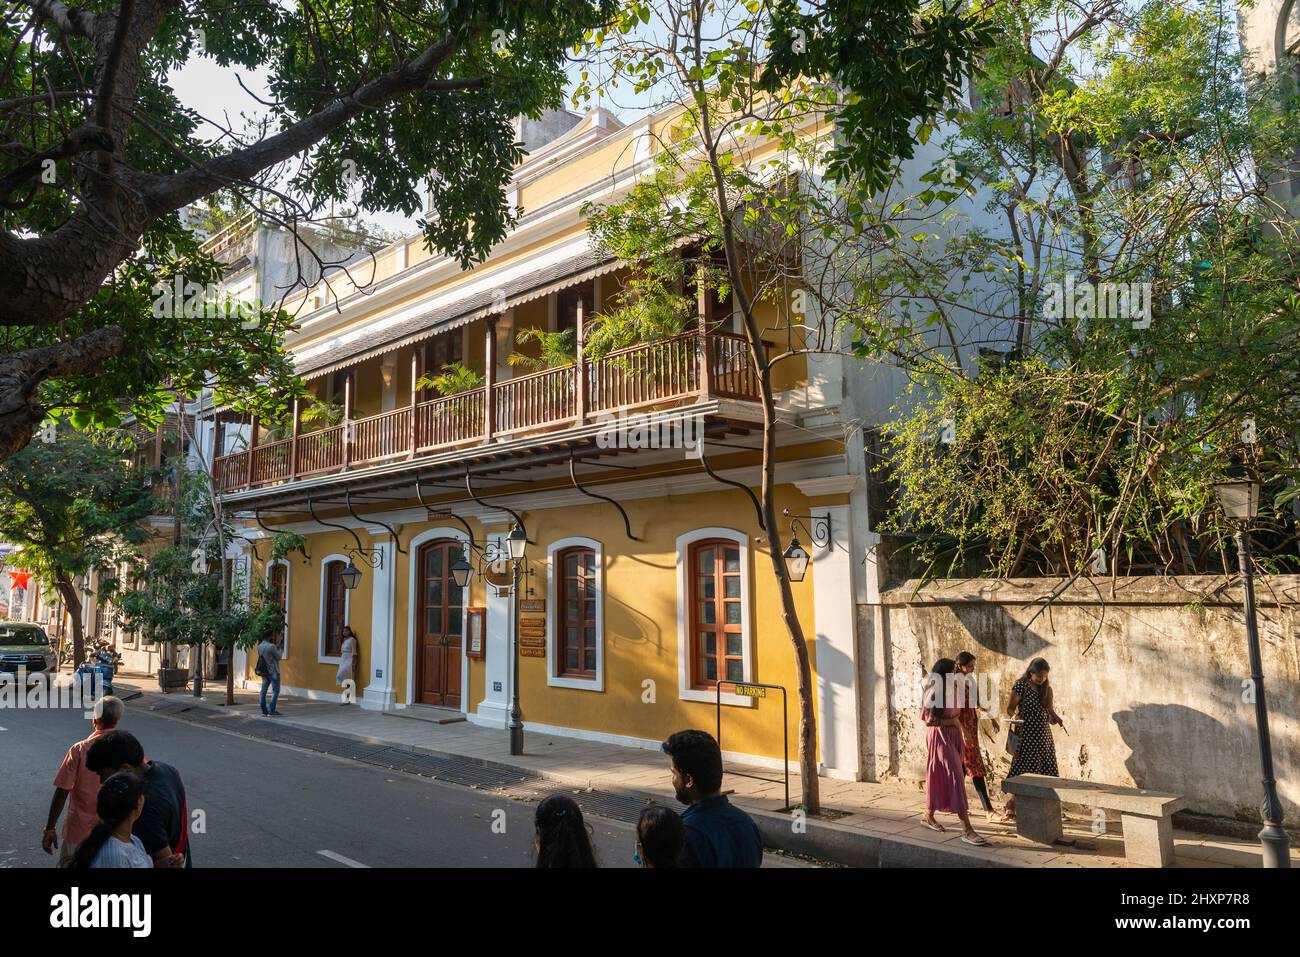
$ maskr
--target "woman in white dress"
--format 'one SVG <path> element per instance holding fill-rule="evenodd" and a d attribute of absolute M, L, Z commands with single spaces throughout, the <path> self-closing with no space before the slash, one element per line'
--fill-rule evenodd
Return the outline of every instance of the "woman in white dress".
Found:
<path fill-rule="evenodd" d="M 346 705 L 353 703 L 356 690 L 355 678 L 358 649 L 358 641 L 350 626 L 344 626 L 342 633 L 341 659 L 335 680 L 343 689 L 343 699 L 341 704 Z"/>

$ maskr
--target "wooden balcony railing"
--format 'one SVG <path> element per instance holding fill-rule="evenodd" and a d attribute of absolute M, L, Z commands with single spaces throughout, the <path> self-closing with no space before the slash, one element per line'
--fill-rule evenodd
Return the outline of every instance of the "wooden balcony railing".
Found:
<path fill-rule="evenodd" d="M 743 337 L 729 334 L 702 335 L 692 332 L 662 341 L 634 346 L 574 365 L 547 370 L 349 422 L 217 458 L 213 472 L 218 489 L 226 492 L 289 481 L 306 476 L 367 466 L 470 444 L 486 443 L 496 437 L 580 425 L 591 417 L 616 415 L 637 408 L 665 404 L 677 400 L 716 397 L 758 400 L 758 378 Z"/>

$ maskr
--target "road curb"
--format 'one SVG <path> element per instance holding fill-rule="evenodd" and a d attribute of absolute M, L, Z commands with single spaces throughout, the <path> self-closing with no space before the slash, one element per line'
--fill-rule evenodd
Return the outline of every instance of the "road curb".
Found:
<path fill-rule="evenodd" d="M 793 815 L 752 807 L 742 800 L 734 802 L 754 818 L 766 847 L 853 867 L 1016 867 L 1029 866 L 991 858 L 963 848 L 936 845 L 899 836 L 868 833 L 856 827 L 805 817 L 797 830 Z M 525 775 L 578 791 L 598 791 L 647 802 L 665 802 L 664 793 L 604 783 L 595 786 L 591 780 L 524 765 L 500 762 L 465 753 L 416 744 L 400 743 L 368 735 L 322 727 L 286 717 L 269 721 L 303 730 L 329 734 L 360 743 L 394 746 L 430 756 L 467 762 L 493 771 Z M 190 699 L 192 707 L 231 714 L 243 714 L 220 703 Z M 144 690 L 141 695 L 149 702 L 175 700 L 177 696 Z"/>

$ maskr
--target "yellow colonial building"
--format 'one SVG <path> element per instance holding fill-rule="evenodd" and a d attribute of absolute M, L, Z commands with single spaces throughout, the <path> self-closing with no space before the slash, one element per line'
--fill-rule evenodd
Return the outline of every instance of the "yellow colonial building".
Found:
<path fill-rule="evenodd" d="M 653 748 L 675 729 L 715 729 L 720 716 L 727 756 L 779 767 L 786 730 L 797 767 L 796 659 L 783 622 L 770 550 L 756 513 L 762 423 L 756 376 L 730 302 L 699 294 L 699 324 L 677 336 L 590 358 L 582 354 L 585 325 L 618 297 L 630 266 L 602 257 L 589 238 L 582 207 L 617 198 L 652 168 L 663 114 L 626 126 L 599 108 L 583 117 L 561 112 L 519 125 L 528 153 L 516 171 L 509 197 L 522 211 L 517 225 L 486 261 L 470 270 L 425 250 L 418 235 L 356 260 L 307 295 L 287 347 L 317 401 L 276 432 L 220 412 L 200 427 L 216 446 L 214 474 L 225 504 L 245 528 L 241 555 L 283 604 L 288 624 L 282 677 L 285 692 L 334 700 L 345 625 L 361 645 L 356 693 L 361 706 L 507 727 L 517 647 L 519 696 L 525 729 Z M 826 774 L 860 778 L 869 746 L 858 719 L 864 705 L 856 612 L 867 550 L 861 433 L 846 427 L 846 360 L 828 355 L 780 364 L 778 500 L 812 559 L 793 596 L 812 651 L 821 766 Z M 555 332 L 575 332 L 576 362 L 531 370 L 510 356 L 538 354 L 528 330 Z M 421 384 L 450 365 L 477 373 L 465 388 L 445 394 Z M 784 729 L 781 691 L 757 698 L 734 682 L 779 686 L 789 693 Z M 305 546 L 273 560 L 274 535 L 302 535 Z M 512 595 L 510 549 L 522 540 L 518 593 Z M 252 686 L 252 663 L 241 653 L 234 666 Z M 699 254 L 684 241 L 681 256 Z"/>

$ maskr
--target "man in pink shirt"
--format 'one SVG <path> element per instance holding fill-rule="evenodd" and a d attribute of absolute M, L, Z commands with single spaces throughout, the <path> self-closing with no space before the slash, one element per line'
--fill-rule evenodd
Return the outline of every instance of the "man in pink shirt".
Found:
<path fill-rule="evenodd" d="M 99 736 L 116 728 L 124 713 L 124 703 L 116 697 L 104 696 L 96 702 L 93 734 L 70 747 L 54 779 L 55 789 L 41 845 L 48 855 L 59 845 L 56 835 L 57 823 L 66 803 L 69 809 L 62 831 L 63 840 L 58 863 L 59 868 L 70 866 L 79 844 L 87 838 L 97 821 L 97 798 L 101 783 L 99 776 L 86 769 L 85 760 L 90 744 Z"/>

